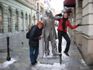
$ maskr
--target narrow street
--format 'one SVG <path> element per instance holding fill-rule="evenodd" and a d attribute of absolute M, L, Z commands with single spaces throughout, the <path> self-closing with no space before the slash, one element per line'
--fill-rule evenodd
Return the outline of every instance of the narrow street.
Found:
<path fill-rule="evenodd" d="M 69 52 L 70 54 L 70 56 L 68 57 L 64 54 L 62 52 L 62 63 L 60 66 L 59 61 L 59 57 L 51 57 L 53 56 L 41 58 L 40 57 L 38 58 L 39 62 L 35 67 L 34 65 L 34 69 L 37 70 L 93 70 L 91 69 L 86 65 L 81 56 L 77 48 L 74 44 L 71 44 L 71 47 Z M 29 47 L 25 46 L 21 47 L 15 49 L 15 53 L 13 53 L 11 52 L 12 57 L 16 59 L 16 62 L 12 64 L 7 67 L 3 68 L 1 66 L 0 70 L 33 70 L 31 64 L 30 66 L 29 55 Z M 63 51 L 65 47 L 65 41 L 63 38 Z"/>
<path fill-rule="evenodd" d="M 92 21 L 93 15 L 93 0 L 0 0 L 0 70 L 93 70 L 93 19 Z M 61 53 L 62 55 L 62 64 L 60 64 L 61 62 L 60 63 Z M 56 54 L 56 50 L 60 50 L 58 51 L 60 52 L 57 51 L 57 57 Z M 32 29 L 33 26 L 36 29 Z M 34 66 L 32 66 L 36 63 L 38 63 Z M 38 53 L 38 48 L 39 50 L 39 56 Z M 31 61 L 30 63 L 30 59 L 31 57 Z M 69 49 L 70 46 L 70 51 Z M 59 40 L 59 44 L 58 42 Z M 30 49 L 29 48 L 30 45 Z M 33 47 L 34 45 L 34 49 Z M 68 52 L 69 50 L 69 54 Z M 37 57 L 38 55 L 38 59 Z"/>

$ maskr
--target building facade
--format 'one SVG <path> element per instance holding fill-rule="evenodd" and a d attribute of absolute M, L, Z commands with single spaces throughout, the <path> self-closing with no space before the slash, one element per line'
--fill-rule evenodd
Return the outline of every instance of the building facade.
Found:
<path fill-rule="evenodd" d="M 37 3 L 36 7 L 37 5 L 37 20 L 42 20 L 42 17 L 45 11 L 44 4 L 44 0 L 37 0 L 36 5 Z"/>
<path fill-rule="evenodd" d="M 25 35 L 26 31 L 27 29 L 28 31 L 28 28 L 35 24 L 36 18 L 35 20 L 36 14 L 36 1 L 34 0 L 23 0 L 25 1 L 21 0 L 0 0 L 0 59 L 1 61 L 6 59 L 7 42 L 7 37 L 9 37 L 9 46 L 11 50 L 13 50 L 14 53 L 16 51 L 13 49 L 18 48 L 25 46 L 28 46 L 28 40 L 27 40 Z"/>
<path fill-rule="evenodd" d="M 93 44 L 93 30 L 92 32 L 93 26 L 93 20 L 92 22 L 93 14 L 93 0 L 76 0 L 76 18 L 78 22 L 79 23 L 84 24 L 88 24 L 80 27 L 80 28 L 75 31 L 75 36 L 77 45 L 78 45 L 85 60 L 88 64 L 93 64 L 93 59 L 92 61 L 93 57 L 93 50 L 92 52 Z"/>
<path fill-rule="evenodd" d="M 75 0 L 76 2 L 76 6 L 75 6 L 72 14 L 74 15 L 73 18 L 74 22 L 75 20 L 74 24 L 77 23 L 75 24 L 79 24 L 79 23 L 83 25 L 84 26 L 80 26 L 78 29 L 71 31 L 69 29 L 69 31 L 74 43 L 77 45 L 83 57 L 87 64 L 91 65 L 92 63 L 93 65 L 93 59 L 92 61 L 93 57 L 93 49 L 92 51 L 93 45 L 93 20 L 92 22 L 93 14 L 93 0 Z"/>

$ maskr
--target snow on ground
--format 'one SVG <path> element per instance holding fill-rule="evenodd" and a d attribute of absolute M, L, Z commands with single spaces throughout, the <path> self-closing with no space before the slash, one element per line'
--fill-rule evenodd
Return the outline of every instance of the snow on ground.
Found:
<path fill-rule="evenodd" d="M 12 57 L 10 61 L 5 61 L 4 63 L 0 64 L 0 68 L 5 68 L 14 63 L 15 62 L 17 61 L 13 58 Z"/>
<path fill-rule="evenodd" d="M 54 63 L 53 65 L 49 64 L 38 64 L 33 68 L 31 69 L 34 70 L 61 70 L 62 68 L 62 66 L 58 63 Z"/>

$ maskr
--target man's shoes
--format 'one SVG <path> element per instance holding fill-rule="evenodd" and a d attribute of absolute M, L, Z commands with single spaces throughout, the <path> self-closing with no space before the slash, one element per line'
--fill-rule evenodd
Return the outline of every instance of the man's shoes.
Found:
<path fill-rule="evenodd" d="M 38 63 L 32 63 L 31 66 L 34 66 Z"/>
<path fill-rule="evenodd" d="M 35 66 L 37 63 L 37 61 L 33 62 L 35 63 L 31 63 L 32 66 Z"/>
<path fill-rule="evenodd" d="M 68 52 L 64 52 L 66 56 L 69 56 Z"/>

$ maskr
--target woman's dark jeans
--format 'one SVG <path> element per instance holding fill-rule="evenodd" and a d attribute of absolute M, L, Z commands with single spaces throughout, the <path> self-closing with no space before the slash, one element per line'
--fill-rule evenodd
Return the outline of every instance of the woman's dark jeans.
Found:
<path fill-rule="evenodd" d="M 71 42 L 69 37 L 67 33 L 62 31 L 58 31 L 58 39 L 59 41 L 58 46 L 58 50 L 60 54 L 62 50 L 61 46 L 62 42 L 62 38 L 63 36 L 66 41 L 67 42 L 66 47 L 64 52 L 67 53 L 68 53 L 70 46 L 70 42 Z"/>

